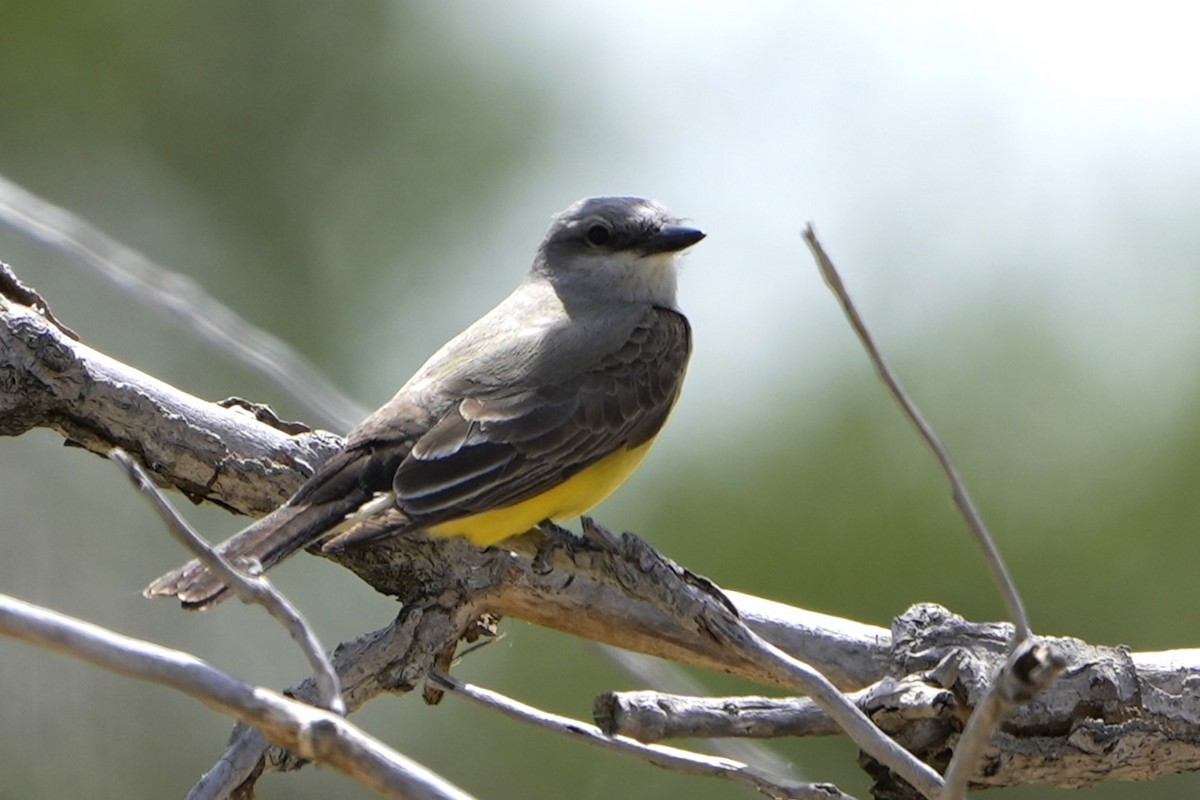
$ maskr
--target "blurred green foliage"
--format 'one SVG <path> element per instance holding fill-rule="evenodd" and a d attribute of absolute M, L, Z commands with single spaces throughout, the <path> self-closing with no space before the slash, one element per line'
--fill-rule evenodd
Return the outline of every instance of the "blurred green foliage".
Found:
<path fill-rule="evenodd" d="M 303 348 L 313 357 L 340 356 L 337 313 L 298 313 L 298 308 L 345 308 L 378 315 L 389 296 L 369 289 L 401 269 L 407 291 L 418 293 L 430 274 L 409 264 L 423 262 L 427 246 L 487 205 L 531 156 L 546 111 L 536 88 L 496 52 L 473 51 L 438 29 L 438 18 L 412 6 L 380 2 L 347 4 L 218 2 L 201 8 L 140 2 L 4 4 L 0 11 L 6 46 L 0 50 L 0 91 L 7 121 L 0 135 L 6 174 L 175 267 L 202 273 L 205 287 L 249 317 Z M 147 230 L 137 224 L 143 214 L 146 221 L 187 230 Z M 196 239 L 205 233 L 219 238 L 219 243 Z"/>

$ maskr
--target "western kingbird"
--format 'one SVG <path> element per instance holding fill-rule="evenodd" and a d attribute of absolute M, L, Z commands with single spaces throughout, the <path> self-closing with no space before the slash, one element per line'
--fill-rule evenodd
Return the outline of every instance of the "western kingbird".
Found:
<path fill-rule="evenodd" d="M 546 520 L 564 520 L 585 513 L 611 493 L 642 461 L 679 395 L 691 349 L 690 326 L 676 305 L 678 253 L 704 238 L 704 232 L 684 226 L 659 203 L 629 196 L 582 199 L 554 217 L 526 277 L 509 297 L 437 351 L 393 397 L 347 436 L 344 448 L 323 464 L 284 505 L 228 540 L 219 549 L 228 559 L 255 558 L 264 569 L 329 536 L 325 548 L 340 549 L 419 529 L 434 535 L 460 535 L 483 547 L 527 531 Z M 188 607 L 210 606 L 225 594 L 225 585 L 195 561 L 156 580 L 145 591 L 146 596 L 177 596 Z"/>

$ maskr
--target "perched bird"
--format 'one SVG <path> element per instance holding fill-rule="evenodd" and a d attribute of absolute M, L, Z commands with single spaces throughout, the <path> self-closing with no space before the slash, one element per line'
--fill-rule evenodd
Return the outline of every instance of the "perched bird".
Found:
<path fill-rule="evenodd" d="M 678 398 L 691 349 L 690 327 L 675 301 L 679 252 L 705 238 L 701 231 L 684 226 L 659 203 L 635 197 L 599 197 L 581 200 L 555 216 L 524 279 L 510 296 L 432 355 L 396 394 L 348 435 L 343 449 L 327 460 L 283 506 L 229 539 L 219 549 L 228 559 L 254 558 L 266 569 L 303 548 L 324 540 L 326 549 L 342 549 L 417 530 L 433 535 L 460 535 L 483 547 L 525 532 L 546 520 L 563 520 L 583 514 L 610 494 L 640 464 Z M 227 587 L 195 560 L 155 581 L 145 591 L 146 596 L 176 596 L 188 607 L 205 607 L 222 599 Z"/>

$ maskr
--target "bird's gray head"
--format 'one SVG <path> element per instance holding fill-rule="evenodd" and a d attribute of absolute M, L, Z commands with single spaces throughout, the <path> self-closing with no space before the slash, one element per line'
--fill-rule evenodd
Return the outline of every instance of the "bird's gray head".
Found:
<path fill-rule="evenodd" d="M 706 237 L 702 231 L 680 225 L 680 221 L 658 202 L 634 197 L 595 197 L 580 200 L 555 216 L 535 259 L 531 276 L 549 281 L 564 301 L 647 303 L 675 308 L 677 260 L 678 253 Z"/>

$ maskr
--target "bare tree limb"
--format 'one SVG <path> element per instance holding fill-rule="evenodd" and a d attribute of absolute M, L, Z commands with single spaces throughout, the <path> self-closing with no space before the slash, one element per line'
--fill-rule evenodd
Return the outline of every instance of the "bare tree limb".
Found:
<path fill-rule="evenodd" d="M 213 709 L 253 725 L 273 742 L 309 759 L 328 764 L 383 795 L 400 800 L 468 800 L 469 796 L 432 772 L 384 746 L 337 715 L 238 680 L 185 653 L 121 635 L 82 621 L 0 595 L 0 633 L 95 664 L 117 673 L 168 686 L 196 698 Z"/>
<path fill-rule="evenodd" d="M 445 617 L 455 620 L 440 630 L 452 637 L 481 612 L 530 618 L 530 607 L 545 616 L 547 604 L 571 609 L 550 622 L 561 630 L 578 625 L 577 618 L 588 618 L 589 637 L 619 645 L 622 631 L 640 628 L 657 631 L 657 640 L 724 656 L 727 664 L 775 683 L 783 683 L 811 694 L 847 731 L 856 742 L 929 796 L 936 794 L 941 782 L 937 774 L 893 744 L 817 671 L 768 644 L 745 627 L 719 590 L 706 580 L 681 569 L 630 533 L 616 539 L 585 519 L 586 539 L 580 540 L 562 529 L 547 527 L 533 560 L 504 550 L 479 550 L 462 538 L 395 537 L 374 547 L 336 554 L 336 558 L 381 592 L 397 596 L 404 604 L 401 616 L 421 607 L 420 618 L 435 616 L 425 606 L 435 599 Z M 401 692 L 429 671 L 430 658 L 454 643 L 456 638 L 446 638 L 439 648 L 435 640 L 419 663 L 426 672 L 418 672 L 411 662 L 403 684 L 387 687 Z"/>
<path fill-rule="evenodd" d="M 826 800 L 850 797 L 830 784 L 798 783 L 767 774 L 750 766 L 730 759 L 707 756 L 675 748 L 642 743 L 630 738 L 608 736 L 595 726 L 537 709 L 492 691 L 459 680 L 440 672 L 430 674 L 430 680 L 453 693 L 514 718 L 570 738 L 582 740 L 592 745 L 635 757 L 660 767 L 680 772 L 722 778 L 749 786 L 770 797 L 792 800 Z"/>
<path fill-rule="evenodd" d="M 680 665 L 623 649 L 595 644 L 594 649 L 602 651 L 606 658 L 623 671 L 635 685 L 653 687 L 660 692 L 686 693 L 698 697 L 712 695 L 703 676 L 693 674 Z M 794 773 L 798 779 L 804 780 L 805 769 L 766 742 L 742 738 L 710 738 L 709 749 L 713 754 L 754 765 L 758 768 L 779 775 Z M 603 697 L 614 693 L 606 692 L 594 699 L 593 714 L 596 723 L 607 736 L 617 732 L 607 728 L 601 713 Z M 635 736 L 639 741 L 653 741 Z"/>
<path fill-rule="evenodd" d="M 117 446 L 134 455 L 162 485 L 178 490 L 195 502 L 207 500 L 242 514 L 264 514 L 284 502 L 315 467 L 341 446 L 341 438 L 325 432 L 291 433 L 265 423 L 239 406 L 231 408 L 201 400 L 116 361 L 71 338 L 42 310 L 0 293 L 0 435 L 16 436 L 34 427 L 48 427 L 61 433 L 66 440 L 103 456 Z"/>
<path fill-rule="evenodd" d="M 1200 766 L 1200 702 L 1189 687 L 1200 678 L 1200 650 L 1131 654 L 1121 648 L 1091 646 L 1076 639 L 1056 638 L 1049 642 L 1070 666 L 1033 704 L 1019 684 L 1004 690 L 1012 701 L 1002 731 L 985 740 L 984 758 L 968 778 L 973 784 L 1000 787 L 1036 782 L 1066 787 L 1089 786 L 1109 779 L 1148 780 Z M 861 710 L 925 760 L 939 766 L 948 765 L 950 752 L 961 746 L 962 731 L 972 710 L 992 702 L 993 676 L 1007 658 L 1011 625 L 969 623 L 937 606 L 923 605 L 910 609 L 895 623 L 896 645 L 888 678 L 852 696 Z M 692 698 L 649 692 L 603 694 L 598 700 L 600 729 L 649 741 L 678 736 L 825 735 L 838 727 L 810 700 L 782 698 Z M 1010 671 L 1015 674 L 1043 669 L 1048 650 Z M 912 797 L 885 780 L 877 795 L 887 797 Z"/>
<path fill-rule="evenodd" d="M 716 697 L 688 696 L 643 690 L 623 692 L 607 692 L 596 698 L 594 713 L 598 727 L 607 735 L 629 737 L 646 743 L 675 738 L 728 738 L 735 737 L 776 738 L 786 736 L 828 736 L 842 733 L 840 726 L 818 705 L 810 699 L 801 697 L 775 698 L 758 696 Z M 868 709 L 863 700 L 866 690 L 851 694 L 850 699 L 865 713 Z"/>
<path fill-rule="evenodd" d="M 742 620 L 753 630 L 772 644 L 818 668 L 830 681 L 843 690 L 859 689 L 871 685 L 887 672 L 892 642 L 890 629 L 799 608 L 764 598 L 724 589 L 725 596 L 735 605 Z"/>

